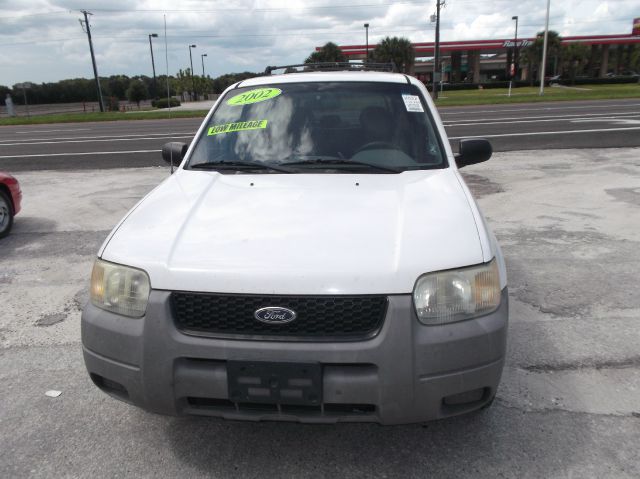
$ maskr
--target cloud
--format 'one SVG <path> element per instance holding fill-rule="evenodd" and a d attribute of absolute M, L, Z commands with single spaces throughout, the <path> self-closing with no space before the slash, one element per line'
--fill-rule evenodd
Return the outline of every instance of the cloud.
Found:
<path fill-rule="evenodd" d="M 428 18 L 436 7 L 428 2 L 413 0 L 355 0 L 351 2 L 331 0 L 182 0 L 109 0 L 0 0 L 0 84 L 10 85 L 22 81 L 40 82 L 92 75 L 87 39 L 79 24 L 80 9 L 92 10 L 91 24 L 99 73 L 104 76 L 115 74 L 151 74 L 148 34 L 157 32 L 162 37 L 153 39 L 157 71 L 164 72 L 164 17 L 166 13 L 169 69 L 171 74 L 189 66 L 188 44 L 198 45 L 193 52 L 194 71 L 199 72 L 201 68 L 200 54 L 207 53 L 206 72 L 213 76 L 239 70 L 262 71 L 267 64 L 301 63 L 316 47 L 330 41 L 340 44 L 363 44 L 365 39 L 363 23 L 370 23 L 369 40 L 372 45 L 387 35 L 406 37 L 415 42 L 434 40 L 434 27 Z M 470 0 L 449 0 L 442 12 L 441 39 L 448 40 L 512 37 L 514 28 L 513 15 L 519 15 L 519 37 L 532 36 L 544 27 L 545 3 L 539 0 L 496 0 L 489 2 Z M 636 0 L 579 0 L 553 1 L 550 27 L 564 35 L 630 33 L 632 17 L 638 16 Z"/>

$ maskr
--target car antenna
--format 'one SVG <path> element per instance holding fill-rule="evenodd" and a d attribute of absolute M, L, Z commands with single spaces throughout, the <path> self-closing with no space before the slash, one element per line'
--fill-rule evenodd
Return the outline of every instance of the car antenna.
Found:
<path fill-rule="evenodd" d="M 164 20 L 164 30 L 165 52 L 166 78 L 167 97 L 168 115 L 169 136 L 172 137 L 171 130 L 171 103 L 170 90 L 169 75 L 168 58 L 167 37 L 167 33 L 166 14 L 163 14 Z M 172 175 L 174 173 L 173 154 L 173 149 L 171 149 L 170 156 L 170 171 Z"/>

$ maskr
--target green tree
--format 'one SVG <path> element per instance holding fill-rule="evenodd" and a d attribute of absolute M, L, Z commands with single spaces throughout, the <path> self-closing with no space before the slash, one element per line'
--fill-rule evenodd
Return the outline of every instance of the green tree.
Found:
<path fill-rule="evenodd" d="M 410 73 L 413 67 L 415 59 L 415 52 L 411 43 L 408 39 L 396 37 L 387 37 L 377 44 L 373 52 L 373 59 L 377 62 L 388 63 L 393 61 L 400 72 Z"/>
<path fill-rule="evenodd" d="M 5 104 L 5 99 L 7 94 L 11 94 L 11 90 L 9 87 L 2 85 L 0 85 L 0 104 Z"/>
<path fill-rule="evenodd" d="M 562 67 L 563 73 L 566 73 L 571 84 L 575 83 L 576 75 L 582 72 L 587 64 L 588 63 L 591 50 L 589 46 L 583 44 L 573 43 L 561 46 L 560 56 L 562 63 Z"/>
<path fill-rule="evenodd" d="M 540 66 L 542 62 L 544 39 L 544 32 L 538 32 L 536 39 L 532 44 L 522 49 L 520 53 L 521 64 L 527 62 L 530 85 L 534 85 L 534 79 L 540 79 L 533 76 L 534 69 L 536 72 L 536 77 L 539 77 L 541 70 Z M 559 56 L 561 48 L 561 38 L 557 32 L 549 30 L 548 35 L 547 58 L 547 63 L 546 72 L 552 71 L 549 68 L 554 57 Z"/>
<path fill-rule="evenodd" d="M 346 62 L 348 61 L 346 56 L 334 42 L 328 42 L 317 51 L 313 52 L 310 56 L 305 59 L 304 63 L 338 62 Z"/>
<path fill-rule="evenodd" d="M 229 86 L 239 81 L 258 76 L 260 76 L 260 74 L 249 72 L 238 73 L 224 74 L 212 80 L 212 91 L 215 93 L 221 93 Z"/>
<path fill-rule="evenodd" d="M 632 70 L 637 72 L 640 71 L 640 47 L 636 44 L 629 47 L 630 51 L 629 52 L 629 68 Z"/>
<path fill-rule="evenodd" d="M 192 86 L 190 73 L 190 69 L 188 68 L 185 70 L 179 70 L 175 77 L 170 77 L 171 89 L 174 90 L 178 95 L 182 96 L 186 92 L 192 92 Z"/>
<path fill-rule="evenodd" d="M 163 98 L 167 96 L 167 75 L 161 75 L 157 77 L 157 98 Z M 171 96 L 176 95 L 177 93 L 174 87 L 175 86 L 173 82 L 174 78 L 173 76 L 169 76 L 169 87 Z"/>
<path fill-rule="evenodd" d="M 142 81 L 137 80 L 131 82 L 127 91 L 127 97 L 130 102 L 135 102 L 139 109 L 140 105 L 140 101 L 145 100 L 148 96 L 148 90 L 146 86 Z"/>
<path fill-rule="evenodd" d="M 113 96 L 119 99 L 125 99 L 127 94 L 126 93 L 130 83 L 129 77 L 125 75 L 113 75 L 108 78 L 108 93 Z"/>

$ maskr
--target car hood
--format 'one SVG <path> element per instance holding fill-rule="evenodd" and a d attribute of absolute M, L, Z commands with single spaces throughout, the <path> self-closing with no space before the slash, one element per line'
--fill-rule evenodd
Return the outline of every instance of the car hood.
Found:
<path fill-rule="evenodd" d="M 458 175 L 451 168 L 388 174 L 221 174 L 214 172 L 179 170 L 154 190 L 136 206 L 107 239 L 101 253 L 103 260 L 138 267 L 148 272 L 153 289 L 260 294 L 390 294 L 411 293 L 417 278 L 423 273 L 482 263 L 484 259 L 474 216 Z"/>

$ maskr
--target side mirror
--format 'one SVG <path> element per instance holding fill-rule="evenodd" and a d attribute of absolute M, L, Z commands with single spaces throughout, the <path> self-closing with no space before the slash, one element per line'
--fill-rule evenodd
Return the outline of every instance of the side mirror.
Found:
<path fill-rule="evenodd" d="M 164 161 L 177 167 L 182 161 L 188 149 L 188 145 L 184 143 L 180 142 L 170 142 L 163 145 L 162 150 L 162 157 Z"/>
<path fill-rule="evenodd" d="M 481 138 L 472 138 L 468 139 L 462 139 L 459 143 L 459 152 L 455 157 L 456 163 L 459 168 L 469 165 L 483 162 L 488 160 L 492 155 L 492 146 L 488 140 Z"/>

